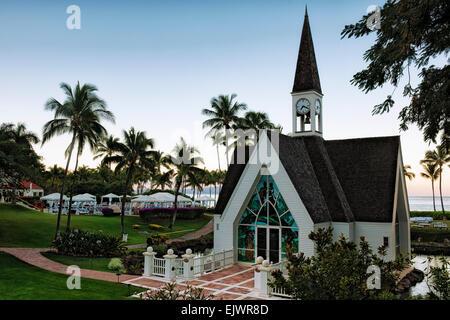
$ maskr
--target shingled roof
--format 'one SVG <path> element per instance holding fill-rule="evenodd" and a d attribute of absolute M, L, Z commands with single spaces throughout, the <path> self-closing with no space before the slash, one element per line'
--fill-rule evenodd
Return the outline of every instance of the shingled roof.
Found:
<path fill-rule="evenodd" d="M 294 81 L 292 92 L 294 93 L 303 91 L 314 90 L 321 94 L 322 94 L 318 70 L 314 50 L 313 42 L 308 18 L 307 9 L 305 9 L 305 15 L 301 38 Z"/>
<path fill-rule="evenodd" d="M 289 177 L 312 219 L 316 223 L 328 221 L 345 222 L 357 221 L 378 222 L 392 222 L 392 212 L 394 197 L 399 140 L 399 136 L 325 141 L 320 137 L 308 137 L 294 138 L 279 134 L 279 158 Z M 246 164 L 230 164 L 216 207 L 216 213 L 222 214 L 245 168 Z M 249 161 L 247 153 L 245 161 Z"/>

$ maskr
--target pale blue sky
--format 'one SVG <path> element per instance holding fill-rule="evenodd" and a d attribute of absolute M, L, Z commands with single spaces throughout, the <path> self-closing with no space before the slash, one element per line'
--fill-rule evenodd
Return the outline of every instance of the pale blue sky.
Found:
<path fill-rule="evenodd" d="M 58 84 L 63 81 L 73 85 L 78 81 L 92 83 L 98 86 L 100 96 L 105 99 L 117 118 L 116 125 L 106 124 L 107 129 L 114 135 L 121 136 L 121 131 L 133 125 L 155 139 L 157 148 L 169 153 L 181 134 L 190 142 L 199 146 L 208 168 L 218 167 L 215 150 L 208 141 L 203 140 L 201 109 L 208 106 L 210 98 L 219 94 L 237 93 L 239 101 L 246 102 L 251 109 L 267 112 L 274 123 L 282 124 L 285 134 L 291 131 L 291 92 L 306 1 L 281 0 L 227 1 L 198 0 L 170 1 L 3 1 L 0 5 L 0 102 L 1 122 L 25 122 L 30 129 L 40 134 L 44 123 L 53 116 L 42 107 L 49 97 L 64 98 Z M 394 96 L 399 102 L 390 114 L 375 117 L 371 115 L 372 106 L 392 92 L 391 86 L 366 95 L 348 83 L 352 75 L 364 67 L 363 54 L 375 38 L 340 40 L 340 33 L 344 25 L 357 22 L 369 6 L 383 1 L 350 1 L 309 1 L 308 9 L 324 98 L 324 138 L 329 139 L 391 135 L 399 135 L 397 115 L 401 107 L 407 101 L 401 99 L 401 89 Z M 412 166 L 418 176 L 420 169 L 419 162 L 428 146 L 423 141 L 421 133 L 414 128 L 401 134 L 404 162 Z M 59 137 L 42 147 L 36 146 L 37 152 L 43 156 L 46 165 L 64 165 L 63 151 L 69 142 L 67 137 Z M 81 9 L 81 30 L 67 30 L 66 25 L 66 7 L 76 3 Z M 413 183 L 407 183 L 411 195 L 427 195 L 431 193 L 429 183 L 418 177 Z M 84 153 L 80 164 L 97 165 L 89 151 Z M 445 193 L 450 196 L 450 183 L 446 183 Z"/>

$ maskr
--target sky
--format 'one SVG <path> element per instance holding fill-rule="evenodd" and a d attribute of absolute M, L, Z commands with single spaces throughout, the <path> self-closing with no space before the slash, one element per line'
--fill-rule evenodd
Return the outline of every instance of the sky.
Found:
<path fill-rule="evenodd" d="M 397 103 L 390 113 L 380 116 L 371 116 L 372 107 L 394 91 L 390 85 L 365 95 L 350 83 L 352 76 L 366 66 L 362 55 L 374 42 L 375 36 L 358 39 L 340 39 L 340 33 L 345 25 L 357 22 L 371 5 L 382 5 L 383 1 L 365 0 L 333 1 L 273 0 L 219 1 L 212 0 L 156 1 L 65 1 L 61 0 L 19 1 L 2 0 L 0 6 L 0 122 L 24 122 L 31 131 L 41 134 L 43 125 L 54 116 L 43 108 L 50 96 L 61 101 L 65 98 L 58 84 L 64 81 L 75 87 L 76 82 L 94 84 L 99 88 L 98 95 L 108 103 L 108 108 L 116 115 L 116 124 L 104 123 L 109 133 L 121 138 L 123 129 L 134 127 L 145 132 L 155 140 L 157 149 L 170 153 L 181 136 L 200 149 L 207 168 L 214 169 L 218 167 L 216 152 L 210 141 L 204 138 L 202 109 L 209 106 L 210 99 L 220 94 L 236 93 L 238 101 L 246 103 L 251 110 L 267 112 L 272 121 L 283 126 L 285 134 L 291 131 L 291 92 L 305 8 L 307 4 L 323 94 L 324 139 L 330 139 L 400 135 L 404 164 L 410 164 L 417 177 L 411 182 L 407 181 L 408 193 L 412 195 L 431 195 L 431 183 L 420 177 L 420 161 L 426 151 L 435 147 L 424 142 L 421 132 L 413 126 L 406 132 L 399 132 L 398 112 L 408 101 L 403 99 L 400 87 L 393 96 Z M 70 141 L 69 136 L 60 136 L 43 145 L 34 146 L 46 166 L 65 166 L 64 151 Z M 81 30 L 67 29 L 66 21 L 70 15 L 65 10 L 71 5 L 78 5 L 81 11 Z M 97 166 L 90 151 L 86 149 L 80 160 L 80 165 Z M 443 195 L 450 195 L 450 167 L 443 174 Z M 417 84 L 417 76 L 413 71 L 412 84 Z M 226 160 L 222 157 L 222 169 Z"/>

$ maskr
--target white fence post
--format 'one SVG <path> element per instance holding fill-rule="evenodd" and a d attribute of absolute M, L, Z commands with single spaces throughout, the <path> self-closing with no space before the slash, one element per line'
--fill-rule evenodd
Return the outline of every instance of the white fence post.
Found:
<path fill-rule="evenodd" d="M 183 262 L 183 277 L 186 279 L 192 279 L 194 274 L 194 260 L 193 258 L 194 256 L 191 249 L 187 249 L 185 254 L 183 256 L 182 254 Z"/>
<path fill-rule="evenodd" d="M 271 265 L 270 267 L 270 262 L 267 260 L 262 261 L 263 259 L 262 257 L 258 257 L 256 260 L 257 265 L 255 266 L 254 273 L 254 284 L 255 288 L 259 291 L 261 295 L 266 297 L 270 295 L 270 288 L 268 284 L 270 278 L 270 274 L 272 270 Z"/>
<path fill-rule="evenodd" d="M 156 253 L 154 252 L 152 247 L 148 247 L 146 252 L 143 253 L 144 257 L 144 272 L 143 276 L 152 276 L 154 272 L 154 260 Z"/>
<path fill-rule="evenodd" d="M 167 250 L 167 254 L 162 257 L 165 259 L 165 278 L 170 281 L 174 281 L 176 278 L 176 271 L 175 260 L 177 257 L 172 249 Z"/>

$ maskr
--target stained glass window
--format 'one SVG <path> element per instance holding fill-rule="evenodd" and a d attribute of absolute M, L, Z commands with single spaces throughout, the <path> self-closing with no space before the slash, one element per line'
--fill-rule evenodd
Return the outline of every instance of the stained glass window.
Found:
<path fill-rule="evenodd" d="M 298 252 L 298 227 L 275 182 L 272 176 L 262 174 L 239 221 L 238 232 L 238 260 L 246 262 L 254 262 L 256 249 L 256 228 L 278 227 L 281 230 L 280 235 L 280 257 L 284 259 L 286 249 L 290 247 L 294 252 Z"/>

